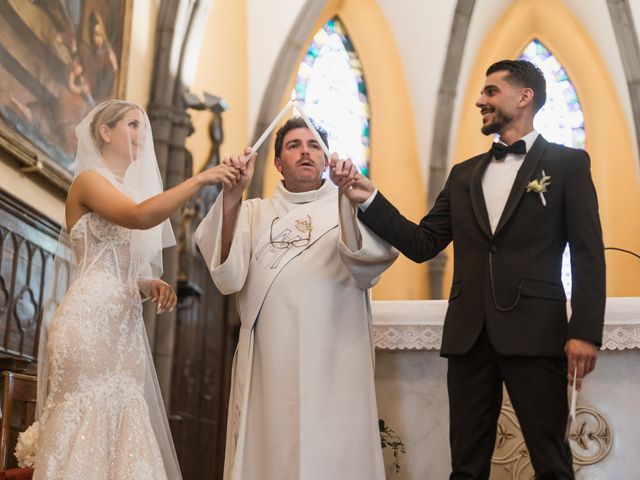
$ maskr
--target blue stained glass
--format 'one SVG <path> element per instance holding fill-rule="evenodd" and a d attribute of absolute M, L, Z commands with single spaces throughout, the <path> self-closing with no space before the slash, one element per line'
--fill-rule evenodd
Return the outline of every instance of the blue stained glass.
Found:
<path fill-rule="evenodd" d="M 370 113 L 366 85 L 363 75 L 362 65 L 348 36 L 339 19 L 335 16 L 321 28 L 314 36 L 308 51 L 298 70 L 298 74 L 293 94 L 301 100 L 307 114 L 327 130 L 329 137 L 329 148 L 344 158 L 351 158 L 364 174 L 368 176 L 370 153 Z"/>
<path fill-rule="evenodd" d="M 555 80 L 559 82 L 568 81 L 568 77 L 564 69 L 560 68 L 555 74 Z"/>
<path fill-rule="evenodd" d="M 537 65 L 543 72 L 547 85 L 547 99 L 546 103 L 537 114 L 534 120 L 534 126 L 547 140 L 567 146 L 577 148 L 584 148 L 586 140 L 583 111 L 575 89 L 565 70 L 554 55 L 539 40 L 534 39 L 524 49 L 519 59 L 528 60 Z M 572 284 L 569 247 L 567 247 L 563 255 L 562 274 L 562 279 L 566 295 L 570 297 Z"/>
<path fill-rule="evenodd" d="M 585 135 L 576 135 L 573 129 L 584 129 L 584 123 L 581 105 L 575 89 L 564 68 L 548 48 L 538 40 L 534 38 L 524 49 L 520 58 L 528 60 L 537 65 L 544 73 L 547 84 L 547 101 L 545 105 L 538 113 L 534 121 L 535 127 L 540 132 L 549 140 L 553 142 L 577 148 L 584 148 L 584 141 Z"/>

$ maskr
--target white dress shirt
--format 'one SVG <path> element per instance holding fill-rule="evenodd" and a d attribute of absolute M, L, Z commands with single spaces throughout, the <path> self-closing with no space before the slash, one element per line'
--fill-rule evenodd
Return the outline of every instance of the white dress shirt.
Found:
<path fill-rule="evenodd" d="M 482 179 L 482 187 L 490 223 L 492 233 L 495 231 L 507 201 L 518 171 L 522 165 L 525 155 L 509 153 L 506 156 L 499 160 L 492 158 L 486 169 Z M 528 153 L 539 134 L 537 131 L 534 130 L 520 139 L 526 143 L 526 150 Z"/>

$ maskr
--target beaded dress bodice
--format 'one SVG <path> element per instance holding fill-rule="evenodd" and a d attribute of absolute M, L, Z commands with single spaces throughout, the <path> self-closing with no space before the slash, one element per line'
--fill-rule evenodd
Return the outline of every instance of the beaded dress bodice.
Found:
<path fill-rule="evenodd" d="M 83 214 L 72 228 L 69 234 L 77 261 L 78 279 L 90 274 L 96 280 L 101 276 L 103 282 L 116 281 L 123 284 L 134 284 L 138 273 L 135 260 L 130 247 L 132 230 L 114 224 L 109 222 L 93 212 Z"/>

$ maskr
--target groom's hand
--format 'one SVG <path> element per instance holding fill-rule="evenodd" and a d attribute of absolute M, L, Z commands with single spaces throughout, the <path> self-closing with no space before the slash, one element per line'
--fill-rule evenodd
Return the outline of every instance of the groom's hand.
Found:
<path fill-rule="evenodd" d="M 337 158 L 336 154 L 333 154 L 330 161 L 330 178 L 339 188 L 341 193 L 345 195 L 351 202 L 358 203 L 364 203 L 371 195 L 375 191 L 375 187 L 371 181 L 365 176 L 361 174 L 351 160 L 341 160 Z"/>
<path fill-rule="evenodd" d="M 597 356 L 597 348 L 593 342 L 577 339 L 569 339 L 565 345 L 565 352 L 567 356 L 568 364 L 568 371 L 569 383 L 573 382 L 574 371 L 576 371 L 576 388 L 579 392 L 581 388 L 583 378 L 595 368 Z"/>

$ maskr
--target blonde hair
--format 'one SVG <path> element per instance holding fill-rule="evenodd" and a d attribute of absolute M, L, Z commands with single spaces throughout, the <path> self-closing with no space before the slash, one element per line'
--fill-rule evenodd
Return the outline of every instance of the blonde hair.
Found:
<path fill-rule="evenodd" d="M 109 100 L 102 103 L 100 106 L 101 107 L 95 115 L 90 125 L 90 130 L 92 139 L 97 148 L 101 151 L 104 145 L 104 141 L 100 132 L 100 129 L 102 125 L 112 128 L 122 119 L 127 112 L 133 109 L 140 109 L 140 107 L 133 103 L 121 100 Z"/>

